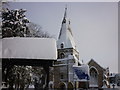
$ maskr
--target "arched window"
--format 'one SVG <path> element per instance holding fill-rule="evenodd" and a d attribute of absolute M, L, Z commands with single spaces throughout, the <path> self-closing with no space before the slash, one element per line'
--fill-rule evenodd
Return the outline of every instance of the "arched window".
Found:
<path fill-rule="evenodd" d="M 64 48 L 64 44 L 62 42 L 61 44 L 61 48 Z"/>
<path fill-rule="evenodd" d="M 58 86 L 59 90 L 66 90 L 67 85 L 66 84 L 65 82 L 60 82 Z"/>
<path fill-rule="evenodd" d="M 98 86 L 98 73 L 95 68 L 91 68 L 90 71 L 90 85 L 94 85 Z"/>
<path fill-rule="evenodd" d="M 60 56 L 61 59 L 65 57 L 64 53 L 61 53 Z"/>

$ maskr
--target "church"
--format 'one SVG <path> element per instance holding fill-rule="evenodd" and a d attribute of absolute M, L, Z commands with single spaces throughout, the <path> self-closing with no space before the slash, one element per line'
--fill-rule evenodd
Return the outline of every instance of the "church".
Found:
<path fill-rule="evenodd" d="M 61 27 L 58 39 L 57 44 L 58 57 L 57 62 L 54 63 L 54 88 L 67 88 L 72 87 L 70 88 L 75 88 L 74 85 L 75 87 L 74 76 L 73 65 L 80 66 L 82 63 L 83 62 L 79 60 L 79 52 L 76 47 L 76 45 L 74 41 L 73 35 L 70 25 L 70 21 L 67 17 L 67 8 L 65 8 L 64 18 L 63 16 L 63 18 Z"/>
<path fill-rule="evenodd" d="M 103 74 L 104 74 L 106 70 L 103 68 L 93 60 L 89 60 L 91 61 L 87 64 L 89 68 L 88 73 L 89 71 L 89 78 L 90 78 L 87 82 L 85 81 L 75 81 L 75 76 L 73 68 L 74 65 L 78 67 L 84 65 L 82 61 L 79 58 L 79 52 L 76 47 L 76 45 L 74 41 L 73 34 L 70 25 L 70 21 L 67 16 L 67 8 L 65 8 L 64 16 L 62 22 L 60 31 L 59 36 L 57 42 L 57 53 L 58 55 L 57 60 L 54 64 L 52 71 L 49 71 L 53 73 L 51 74 L 50 72 L 50 80 L 49 87 L 55 88 L 59 88 L 63 89 L 68 88 L 72 89 L 75 88 L 101 88 L 103 85 L 103 78 L 104 80 Z"/>
<path fill-rule="evenodd" d="M 76 45 L 74 41 L 72 32 L 70 26 L 70 21 L 67 17 L 67 8 L 65 8 L 65 11 L 61 27 L 57 43 L 58 57 L 57 62 L 55 62 L 54 69 L 54 87 L 57 88 L 68 88 L 68 84 L 69 85 L 72 87 L 74 86 L 73 73 L 73 65 L 81 65 L 82 63 L 83 62 L 79 61 L 79 52 L 76 48 Z"/>

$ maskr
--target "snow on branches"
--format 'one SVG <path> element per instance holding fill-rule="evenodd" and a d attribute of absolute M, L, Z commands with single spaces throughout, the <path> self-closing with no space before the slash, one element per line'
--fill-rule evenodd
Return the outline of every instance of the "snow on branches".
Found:
<path fill-rule="evenodd" d="M 29 23 L 29 21 L 25 16 L 26 9 L 25 11 L 25 9 L 21 9 L 9 10 L 8 8 L 2 12 L 2 35 L 3 39 L 5 37 L 17 37 L 17 36 L 21 37 L 25 37 L 27 33 L 28 27 L 27 28 L 27 23 Z"/>

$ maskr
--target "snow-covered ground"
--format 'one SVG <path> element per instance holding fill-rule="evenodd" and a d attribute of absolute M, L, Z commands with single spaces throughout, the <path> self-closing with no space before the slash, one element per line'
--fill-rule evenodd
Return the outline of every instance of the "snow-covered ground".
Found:
<path fill-rule="evenodd" d="M 31 38 L 19 37 L 15 37 L 13 38 L 5 38 L 0 40 L 0 44 L 2 41 L 2 48 L 0 48 L 1 49 L 0 52 L 1 56 L 0 54 L 0 58 L 17 58 L 32 59 L 40 59 L 49 60 L 47 59 L 52 60 L 56 60 L 57 58 L 57 51 L 56 40 L 51 38 Z"/>

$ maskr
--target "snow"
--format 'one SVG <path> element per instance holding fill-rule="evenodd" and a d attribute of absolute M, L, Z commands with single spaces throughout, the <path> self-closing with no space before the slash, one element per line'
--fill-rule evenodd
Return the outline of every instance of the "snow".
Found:
<path fill-rule="evenodd" d="M 111 73 L 109 77 L 115 77 L 116 75 L 116 73 Z"/>
<path fill-rule="evenodd" d="M 81 66 L 73 65 L 73 69 L 75 67 L 80 69 L 78 70 L 81 70 L 87 74 L 89 75 L 89 66 L 86 64 L 82 64 Z"/>
<path fill-rule="evenodd" d="M 6 38 L 2 39 L 2 51 L 1 49 L 0 54 L 3 54 L 0 57 L 1 58 L 19 58 L 23 59 L 21 58 L 26 59 L 37 59 L 52 60 L 56 60 L 57 58 L 57 51 L 56 40 L 51 38 L 31 38 L 19 37 L 16 37 L 12 38 Z"/>
<path fill-rule="evenodd" d="M 72 48 L 76 49 L 76 47 L 73 36 L 70 26 L 70 22 L 66 16 L 64 16 L 63 20 L 63 22 L 65 18 L 66 22 L 64 23 L 62 23 L 62 24 L 59 36 L 57 44 L 59 45 L 57 45 L 59 50 L 61 47 L 60 47 L 62 43 L 64 44 L 64 48 Z M 67 13 L 66 10 L 65 13 Z M 65 14 L 64 13 L 64 15 L 65 15 Z"/>
<path fill-rule="evenodd" d="M 73 65 L 74 73 L 74 81 L 88 81 L 89 79 L 89 66 L 84 64 L 80 65 L 82 66 Z"/>
<path fill-rule="evenodd" d="M 90 87 L 98 87 L 98 85 L 90 84 Z"/>
<path fill-rule="evenodd" d="M 83 64 L 83 62 L 76 57 L 74 53 L 73 55 L 74 59 L 78 61 L 79 64 Z"/>
<path fill-rule="evenodd" d="M 102 88 L 109 88 L 105 85 L 103 85 Z"/>
<path fill-rule="evenodd" d="M 56 66 L 65 66 L 69 64 L 59 64 L 57 65 L 53 65 Z"/>
<path fill-rule="evenodd" d="M 60 36 L 57 43 L 58 43 L 58 47 L 60 50 L 60 46 L 62 42 L 64 44 L 64 48 L 72 48 L 76 49 L 76 46 L 72 35 L 68 29 L 68 24 L 66 23 L 64 23 L 61 28 L 61 29 L 60 33 L 61 31 Z"/>
<path fill-rule="evenodd" d="M 29 88 L 35 88 L 34 85 L 29 85 L 28 89 Z"/>
<path fill-rule="evenodd" d="M 67 58 L 59 59 L 56 60 L 58 61 L 64 61 L 73 59 L 75 58 L 71 55 L 70 54 Z"/>

